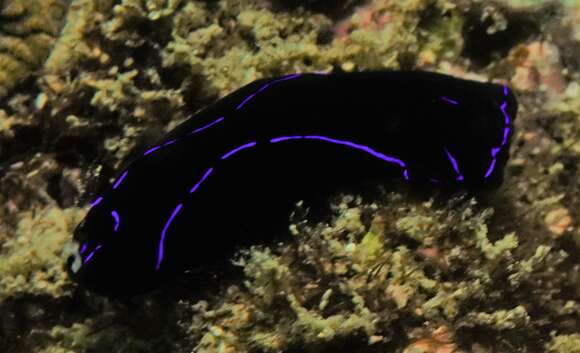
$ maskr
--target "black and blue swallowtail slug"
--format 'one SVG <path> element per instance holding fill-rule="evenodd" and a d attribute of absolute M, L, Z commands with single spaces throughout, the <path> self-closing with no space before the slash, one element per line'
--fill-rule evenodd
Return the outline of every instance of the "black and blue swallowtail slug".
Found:
<path fill-rule="evenodd" d="M 370 180 L 386 183 L 395 178 L 405 181 L 474 189 L 496 187 L 501 184 L 517 111 L 517 101 L 507 86 L 469 81 L 434 73 L 378 71 L 374 72 L 319 74 L 297 74 L 255 81 L 232 93 L 196 114 L 166 135 L 163 139 L 129 163 L 106 192 L 94 200 L 86 217 L 75 231 L 74 240 L 78 249 L 67 265 L 72 278 L 90 290 L 109 296 L 129 296 L 149 290 L 185 271 L 225 261 L 240 247 L 267 242 L 277 233 L 283 232 L 293 206 L 298 201 Z"/>

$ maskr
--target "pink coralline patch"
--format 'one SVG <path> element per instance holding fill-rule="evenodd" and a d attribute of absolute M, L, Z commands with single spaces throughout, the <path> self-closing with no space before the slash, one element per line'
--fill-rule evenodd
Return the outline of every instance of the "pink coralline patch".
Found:
<path fill-rule="evenodd" d="M 346 40 L 353 29 L 362 28 L 362 29 L 379 30 L 383 28 L 385 24 L 389 23 L 392 19 L 391 13 L 383 10 L 385 9 L 378 9 L 371 3 L 357 7 L 353 15 L 349 18 L 338 22 L 334 28 L 335 37 L 341 40 Z"/>
<path fill-rule="evenodd" d="M 454 338 L 452 334 L 447 326 L 440 326 L 427 336 L 413 342 L 404 349 L 402 353 L 464 353 L 458 350 L 456 345 L 453 340 Z"/>
<path fill-rule="evenodd" d="M 558 49 L 555 45 L 548 42 L 533 42 L 513 50 L 511 56 L 516 63 L 516 71 L 514 75 L 511 79 L 511 82 L 516 89 L 526 91 L 545 90 L 549 98 L 556 98 L 564 92 L 566 84 L 562 75 L 562 68 L 560 62 Z"/>
<path fill-rule="evenodd" d="M 421 248 L 417 250 L 417 253 L 428 261 L 441 268 L 445 269 L 449 267 L 449 261 L 448 256 L 443 253 L 439 248 L 435 247 L 431 247 L 429 248 Z"/>

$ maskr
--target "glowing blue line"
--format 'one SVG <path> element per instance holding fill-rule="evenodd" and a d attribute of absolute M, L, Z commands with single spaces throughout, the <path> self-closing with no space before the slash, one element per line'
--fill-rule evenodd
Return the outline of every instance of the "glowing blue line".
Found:
<path fill-rule="evenodd" d="M 87 256 L 83 262 L 83 266 L 85 264 L 92 259 L 95 254 L 102 246 L 103 245 L 97 245 L 94 250 L 90 252 L 88 256 Z"/>
<path fill-rule="evenodd" d="M 236 110 L 238 110 L 242 108 L 245 104 L 253 98 L 259 93 L 265 90 L 272 85 L 276 83 L 284 81 L 293 79 L 298 77 L 302 75 L 298 73 L 295 74 L 292 74 L 285 76 L 281 78 L 265 84 L 256 91 L 244 99 L 236 108 Z"/>
<path fill-rule="evenodd" d="M 461 181 L 465 179 L 464 178 L 462 174 L 460 173 L 459 168 L 457 161 L 445 147 L 444 150 L 446 153 L 452 165 L 454 170 L 457 175 L 456 179 L 457 181 Z"/>
<path fill-rule="evenodd" d="M 187 135 L 189 135 L 197 133 L 206 129 L 224 120 L 224 117 L 222 116 L 214 121 L 193 131 L 188 133 Z"/>
<path fill-rule="evenodd" d="M 95 250 L 94 250 L 92 251 L 91 251 L 87 257 L 85 259 L 83 263 L 84 264 L 85 264 L 90 260 L 91 260 L 95 253 Z"/>
<path fill-rule="evenodd" d="M 101 197 L 100 195 L 96 200 L 91 203 L 90 206 L 92 208 L 98 205 L 103 199 L 102 195 Z"/>
<path fill-rule="evenodd" d="M 182 138 L 177 138 L 166 142 L 161 145 L 158 145 L 151 148 L 146 151 L 143 155 L 144 156 L 150 154 L 163 147 L 165 147 L 174 143 L 180 140 Z M 225 119 L 224 118 L 223 116 L 208 124 L 186 134 L 186 136 L 187 136 L 200 132 L 212 126 L 213 125 L 218 123 Z"/>
<path fill-rule="evenodd" d="M 193 187 L 190 191 L 190 194 L 196 191 L 203 181 L 210 175 L 213 170 L 213 168 L 209 168 L 202 177 Z"/>
<path fill-rule="evenodd" d="M 496 163 L 496 158 L 494 157 L 489 167 L 484 176 L 485 178 L 489 177 L 489 176 L 492 172 Z"/>
<path fill-rule="evenodd" d="M 459 105 L 460 104 L 456 101 L 446 97 L 441 96 L 443 97 L 440 97 L 440 99 L 451 104 L 455 105 Z"/>
<path fill-rule="evenodd" d="M 499 147 L 493 147 L 491 150 L 491 155 L 492 159 L 489 167 L 484 175 L 484 179 L 485 178 L 489 177 L 493 171 L 497 161 L 496 157 L 500 150 L 506 146 L 510 130 L 510 126 L 511 120 L 506 110 L 507 106 L 507 100 L 504 100 L 500 106 L 500 110 L 504 117 L 504 126 L 502 140 Z M 508 89 L 507 85 L 503 85 L 503 95 L 507 98 L 508 93 Z"/>
<path fill-rule="evenodd" d="M 303 74 L 299 73 L 294 73 L 296 74 L 290 74 L 279 79 L 273 82 L 279 82 L 289 80 L 300 77 Z"/>
<path fill-rule="evenodd" d="M 301 136 L 284 136 L 282 137 L 274 138 L 270 140 L 271 143 L 275 143 L 284 141 L 288 140 L 297 139 L 301 139 L 305 137 Z"/>
<path fill-rule="evenodd" d="M 223 160 L 227 158 L 241 150 L 251 147 L 255 146 L 256 144 L 256 142 L 251 142 L 246 144 L 245 144 L 238 147 L 232 150 L 221 157 L 221 160 Z"/>
<path fill-rule="evenodd" d="M 161 146 L 155 146 L 151 148 L 146 151 L 143 155 L 144 156 L 146 156 L 151 153 L 161 148 Z"/>
<path fill-rule="evenodd" d="M 161 233 L 161 236 L 159 244 L 158 257 L 156 265 L 156 270 L 159 270 L 164 254 L 164 242 L 166 235 L 168 229 L 171 223 L 181 209 L 183 205 L 179 203 L 172 213 L 165 225 Z"/>
<path fill-rule="evenodd" d="M 250 95 L 251 96 L 247 98 L 246 101 L 250 99 L 250 97 L 254 97 L 257 94 L 261 92 L 267 88 L 271 86 L 270 85 L 277 81 L 272 81 L 274 82 L 267 83 L 264 85 L 258 90 L 254 94 Z M 241 105 L 241 104 L 237 106 L 240 107 Z"/>
<path fill-rule="evenodd" d="M 508 136 L 510 130 L 509 127 L 505 127 L 504 130 L 504 131 L 501 147 L 504 147 L 506 145 Z"/>
<path fill-rule="evenodd" d="M 488 169 L 484 175 L 484 178 L 490 177 L 489 176 L 492 172 L 495 166 L 496 162 L 496 157 L 492 155 L 492 159 L 488 168 Z"/>
<path fill-rule="evenodd" d="M 387 162 L 397 164 L 403 168 L 405 168 L 403 175 L 405 179 L 409 180 L 408 174 L 408 170 L 406 169 L 406 165 L 402 160 L 392 157 L 387 156 L 367 146 L 358 144 L 348 141 L 335 139 L 323 136 L 311 135 L 304 136 L 297 135 L 293 136 L 283 136 L 270 139 L 270 143 L 276 143 L 289 140 L 302 139 L 313 139 L 343 145 L 357 149 L 363 151 Z"/>
<path fill-rule="evenodd" d="M 293 79 L 298 77 L 302 75 L 300 74 L 290 74 L 279 79 L 266 84 L 257 91 L 256 93 L 258 93 L 264 90 L 270 86 L 271 85 L 280 82 Z"/>
<path fill-rule="evenodd" d="M 253 93 L 251 94 L 240 103 L 236 108 L 236 110 L 238 110 L 242 108 L 243 106 L 244 105 L 257 94 L 255 93 Z"/>
<path fill-rule="evenodd" d="M 116 233 L 118 229 L 120 224 L 120 219 L 119 215 L 117 211 L 113 210 L 112 212 L 111 210 L 111 214 L 115 221 L 114 230 Z"/>
<path fill-rule="evenodd" d="M 114 184 L 113 187 L 113 189 L 117 189 L 117 188 L 121 183 L 127 175 L 128 173 L 128 171 L 125 171 Z"/>
<path fill-rule="evenodd" d="M 510 119 L 506 111 L 505 110 L 507 106 L 507 101 L 504 101 L 500 107 L 500 109 L 502 112 L 504 116 L 506 126 L 510 124 Z"/>
<path fill-rule="evenodd" d="M 309 136 L 304 136 L 304 139 L 313 139 L 320 140 L 350 147 L 361 150 L 387 162 L 395 163 L 405 169 L 406 165 L 403 161 L 396 158 L 390 157 L 383 154 L 369 147 L 364 145 L 360 145 L 349 141 L 339 140 L 322 136 L 311 135 Z"/>
<path fill-rule="evenodd" d="M 167 146 L 172 144 L 178 141 L 180 139 L 174 139 L 172 140 L 171 140 L 167 142 L 166 142 L 161 146 Z"/>

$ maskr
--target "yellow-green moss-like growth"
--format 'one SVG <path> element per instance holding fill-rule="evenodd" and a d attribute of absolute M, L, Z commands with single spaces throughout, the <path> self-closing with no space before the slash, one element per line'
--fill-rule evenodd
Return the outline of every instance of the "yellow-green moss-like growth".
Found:
<path fill-rule="evenodd" d="M 567 335 L 557 335 L 553 337 L 552 342 L 548 346 L 548 352 L 553 353 L 580 353 L 580 333 L 575 334 Z"/>
<path fill-rule="evenodd" d="M 190 328 L 191 335 L 200 341 L 195 351 L 204 353 L 223 352 L 283 351 L 295 347 L 324 347 L 330 351 L 337 342 L 357 342 L 361 345 L 385 345 L 384 349 L 395 346 L 402 351 L 410 342 L 392 332 L 435 331 L 438 323 L 448 323 L 451 337 L 463 338 L 461 334 L 469 332 L 469 342 L 491 347 L 499 342 L 512 340 L 522 346 L 521 332 L 529 332 L 530 347 L 542 343 L 534 340 L 535 325 L 543 319 L 537 313 L 549 310 L 551 318 L 565 317 L 577 308 L 572 297 L 566 310 L 558 307 L 559 299 L 550 304 L 543 301 L 558 284 L 546 284 L 551 279 L 558 283 L 557 266 L 567 257 L 563 251 L 553 251 L 548 245 L 529 246 L 529 241 L 510 231 L 498 234 L 493 231 L 493 212 L 489 209 L 480 209 L 474 200 L 457 198 L 442 207 L 432 200 L 425 202 L 412 201 L 399 195 L 391 195 L 380 204 L 366 204 L 348 197 L 335 207 L 338 212 L 330 224 L 294 223 L 291 229 L 298 243 L 279 246 L 276 251 L 253 247 L 236 262 L 245 269 L 243 288 L 232 286 L 224 297 L 213 302 L 194 305 L 194 318 Z M 504 302 L 502 298 L 509 293 L 516 303 Z M 446 345 L 455 347 L 455 342 L 445 341 Z M 530 286 L 535 294 L 530 296 Z"/>
<path fill-rule="evenodd" d="M 8 91 L 28 77 L 34 71 L 38 70 L 46 57 L 58 34 L 67 10 L 69 0 L 6 0 L 0 2 L 0 98 L 6 95 Z"/>
<path fill-rule="evenodd" d="M 56 207 L 50 207 L 41 210 L 24 212 L 19 216 L 20 220 L 14 232 L 2 245 L 0 252 L 0 303 L 7 298 L 25 294 L 38 295 L 49 295 L 53 297 L 59 297 L 66 294 L 66 286 L 69 282 L 66 274 L 63 270 L 65 258 L 62 253 L 64 245 L 70 240 L 70 235 L 76 225 L 84 215 L 84 211 L 76 208 L 62 210 Z"/>

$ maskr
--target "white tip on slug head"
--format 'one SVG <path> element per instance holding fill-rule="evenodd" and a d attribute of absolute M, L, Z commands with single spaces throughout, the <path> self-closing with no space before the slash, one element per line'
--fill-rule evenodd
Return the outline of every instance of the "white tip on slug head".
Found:
<path fill-rule="evenodd" d="M 82 264 L 82 258 L 80 252 L 80 244 L 74 240 L 66 244 L 63 248 L 63 254 L 67 260 L 67 266 L 74 275 L 80 268 Z"/>

